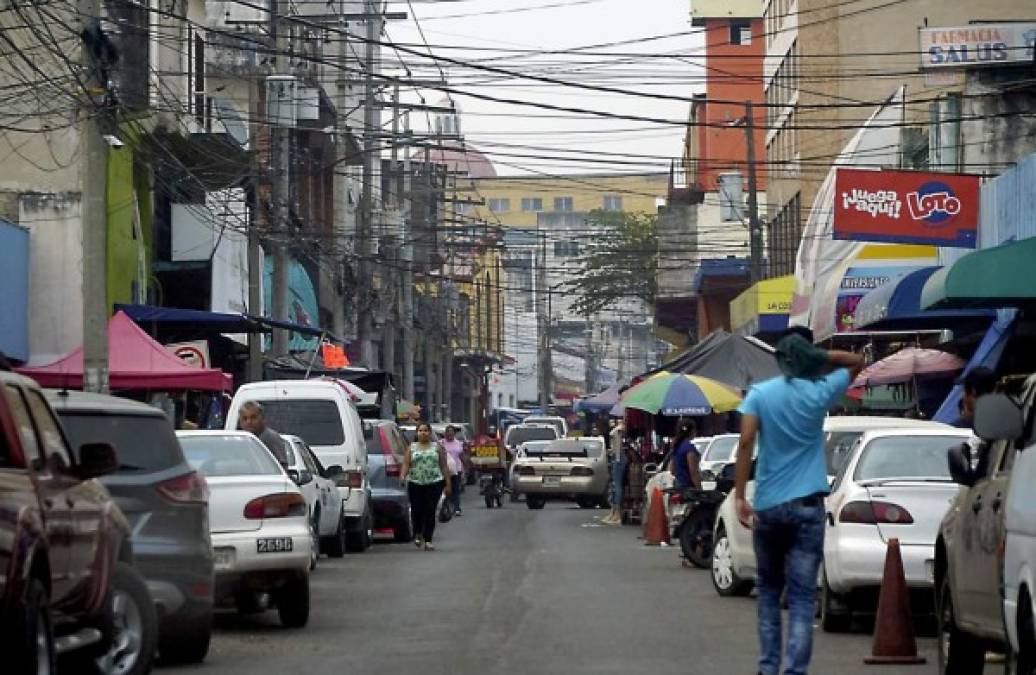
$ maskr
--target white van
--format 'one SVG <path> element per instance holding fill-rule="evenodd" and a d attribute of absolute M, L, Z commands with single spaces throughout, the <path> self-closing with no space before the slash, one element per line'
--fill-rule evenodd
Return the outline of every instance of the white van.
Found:
<path fill-rule="evenodd" d="M 226 429 L 238 429 L 239 408 L 246 402 L 253 401 L 262 405 L 267 425 L 278 433 L 301 437 L 318 457 L 337 486 L 343 506 L 346 546 L 348 550 L 358 552 L 367 549 L 372 542 L 373 522 L 366 444 L 359 415 L 350 389 L 344 384 L 332 379 L 314 380 L 282 380 L 245 384 L 235 393 L 227 418 Z"/>

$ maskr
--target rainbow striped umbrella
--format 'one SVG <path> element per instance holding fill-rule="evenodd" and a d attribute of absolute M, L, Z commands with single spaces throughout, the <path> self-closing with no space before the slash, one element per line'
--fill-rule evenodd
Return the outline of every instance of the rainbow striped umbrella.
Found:
<path fill-rule="evenodd" d="M 660 414 L 666 416 L 701 416 L 732 411 L 737 407 L 741 400 L 741 396 L 729 386 L 712 379 L 700 376 L 660 371 L 625 392 L 621 400 L 623 407 L 642 410 L 651 414 Z"/>

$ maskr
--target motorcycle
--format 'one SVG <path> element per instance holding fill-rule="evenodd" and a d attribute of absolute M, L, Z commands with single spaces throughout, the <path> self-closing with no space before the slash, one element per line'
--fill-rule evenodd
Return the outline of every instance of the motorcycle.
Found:
<path fill-rule="evenodd" d="M 503 504 L 503 496 L 509 491 L 504 487 L 503 473 L 507 469 L 481 469 L 479 473 L 478 481 L 480 494 L 484 499 L 487 508 L 501 508 Z"/>
<path fill-rule="evenodd" d="M 683 557 L 700 569 L 710 568 L 713 544 L 713 531 L 719 508 L 726 497 L 726 493 L 719 490 L 701 490 L 689 488 L 671 490 L 670 500 L 680 502 L 684 508 L 674 510 L 673 525 L 673 538 L 679 541 Z"/>

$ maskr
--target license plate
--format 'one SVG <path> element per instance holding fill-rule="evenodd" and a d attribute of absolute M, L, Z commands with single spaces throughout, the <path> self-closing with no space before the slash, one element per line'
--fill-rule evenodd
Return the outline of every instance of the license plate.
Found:
<path fill-rule="evenodd" d="M 293 538 L 287 537 L 285 538 L 277 538 L 257 539 L 257 553 L 266 553 L 289 552 L 293 551 Z"/>
<path fill-rule="evenodd" d="M 561 484 L 561 478 L 558 476 L 545 476 L 543 480 L 544 486 L 551 487 L 559 487 Z"/>
<path fill-rule="evenodd" d="M 227 570 L 233 568 L 235 562 L 236 554 L 235 549 L 231 547 L 221 547 L 213 549 L 213 562 L 215 570 Z"/>

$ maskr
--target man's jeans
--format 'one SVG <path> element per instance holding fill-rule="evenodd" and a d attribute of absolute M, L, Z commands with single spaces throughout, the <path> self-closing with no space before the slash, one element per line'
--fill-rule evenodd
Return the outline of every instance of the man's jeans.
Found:
<path fill-rule="evenodd" d="M 779 675 L 781 666 L 782 646 L 781 597 L 786 586 L 789 610 L 789 625 L 785 655 L 784 675 L 806 675 L 811 657 L 816 595 L 817 574 L 822 560 L 825 525 L 825 514 L 822 496 L 814 496 L 788 502 L 756 513 L 753 540 L 757 560 L 758 630 L 760 646 L 759 674 L 764 675 Z"/>

